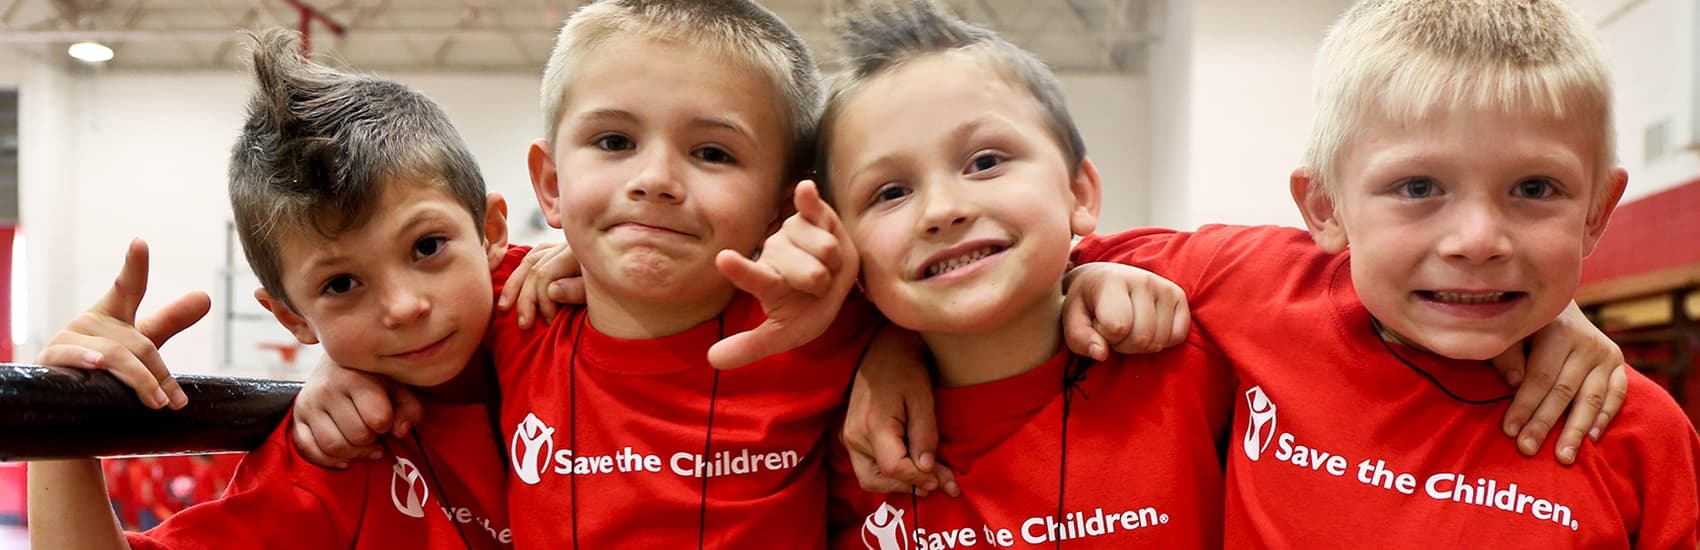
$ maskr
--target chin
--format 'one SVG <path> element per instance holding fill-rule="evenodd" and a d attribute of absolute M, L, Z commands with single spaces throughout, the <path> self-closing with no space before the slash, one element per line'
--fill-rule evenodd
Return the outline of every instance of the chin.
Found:
<path fill-rule="evenodd" d="M 1461 360 L 1488 360 L 1498 356 L 1516 344 L 1519 340 L 1505 336 L 1481 334 L 1462 334 L 1460 335 L 1443 335 L 1438 338 L 1430 338 L 1418 340 L 1417 345 L 1429 352 L 1447 358 Z"/>

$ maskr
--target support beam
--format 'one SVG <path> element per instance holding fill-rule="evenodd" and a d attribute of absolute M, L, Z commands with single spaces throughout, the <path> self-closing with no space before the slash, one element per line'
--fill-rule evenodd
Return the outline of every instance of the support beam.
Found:
<path fill-rule="evenodd" d="M 190 401 L 183 410 L 150 410 L 141 405 L 134 392 L 107 372 L 23 365 L 0 364 L 0 460 L 6 461 L 91 456 L 106 456 L 250 450 L 260 444 L 283 419 L 301 383 L 267 380 L 185 375 L 177 377 Z"/>

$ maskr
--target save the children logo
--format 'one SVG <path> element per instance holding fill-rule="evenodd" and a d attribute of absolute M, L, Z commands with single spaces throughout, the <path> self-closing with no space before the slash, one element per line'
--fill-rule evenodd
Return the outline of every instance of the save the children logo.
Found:
<path fill-rule="evenodd" d="M 419 469 L 410 460 L 398 456 L 394 466 L 390 489 L 392 502 L 402 514 L 415 518 L 424 518 L 424 505 L 429 497 L 429 489 Z"/>
<path fill-rule="evenodd" d="M 1263 391 L 1260 386 L 1254 386 L 1245 392 L 1249 414 L 1249 420 L 1243 440 L 1243 449 L 1250 460 L 1257 462 L 1272 441 L 1276 433 L 1276 406 Z"/>
<path fill-rule="evenodd" d="M 510 455 L 515 473 L 521 481 L 529 485 L 540 484 L 542 472 L 549 467 L 549 461 L 554 453 L 553 437 L 555 429 L 547 425 L 533 413 L 529 413 L 517 426 L 510 447 Z"/>
<path fill-rule="evenodd" d="M 908 533 L 903 518 L 903 511 L 883 502 L 880 507 L 866 517 L 861 532 L 862 541 L 869 550 L 910 550 Z"/>

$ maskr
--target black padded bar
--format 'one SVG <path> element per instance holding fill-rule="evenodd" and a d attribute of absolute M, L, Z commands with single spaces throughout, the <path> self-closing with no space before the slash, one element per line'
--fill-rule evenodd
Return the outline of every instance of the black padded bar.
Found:
<path fill-rule="evenodd" d="M 143 406 L 132 390 L 107 372 L 0 363 L 0 461 L 92 456 L 146 455 L 249 450 L 261 444 L 284 417 L 301 387 L 299 382 L 241 378 L 186 375 L 177 376 L 189 400 L 182 410 L 152 410 Z"/>

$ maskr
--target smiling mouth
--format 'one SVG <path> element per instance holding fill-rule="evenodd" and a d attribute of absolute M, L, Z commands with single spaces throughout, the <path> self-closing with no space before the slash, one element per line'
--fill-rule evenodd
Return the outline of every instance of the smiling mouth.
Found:
<path fill-rule="evenodd" d="M 453 335 L 453 333 L 425 346 L 409 351 L 392 355 L 392 357 L 403 359 L 415 359 L 429 356 L 438 350 L 443 348 L 445 344 Z"/>
<path fill-rule="evenodd" d="M 1465 305 L 1474 305 L 1497 304 L 1510 302 L 1522 297 L 1527 293 L 1516 291 L 1473 292 L 1432 291 L 1419 291 L 1415 293 L 1427 300 L 1441 303 Z"/>
<path fill-rule="evenodd" d="M 923 273 L 923 279 L 935 277 L 964 267 L 984 258 L 1004 251 L 1006 247 L 999 245 L 989 245 L 984 247 L 967 252 L 961 255 L 940 261 L 926 267 Z"/>

